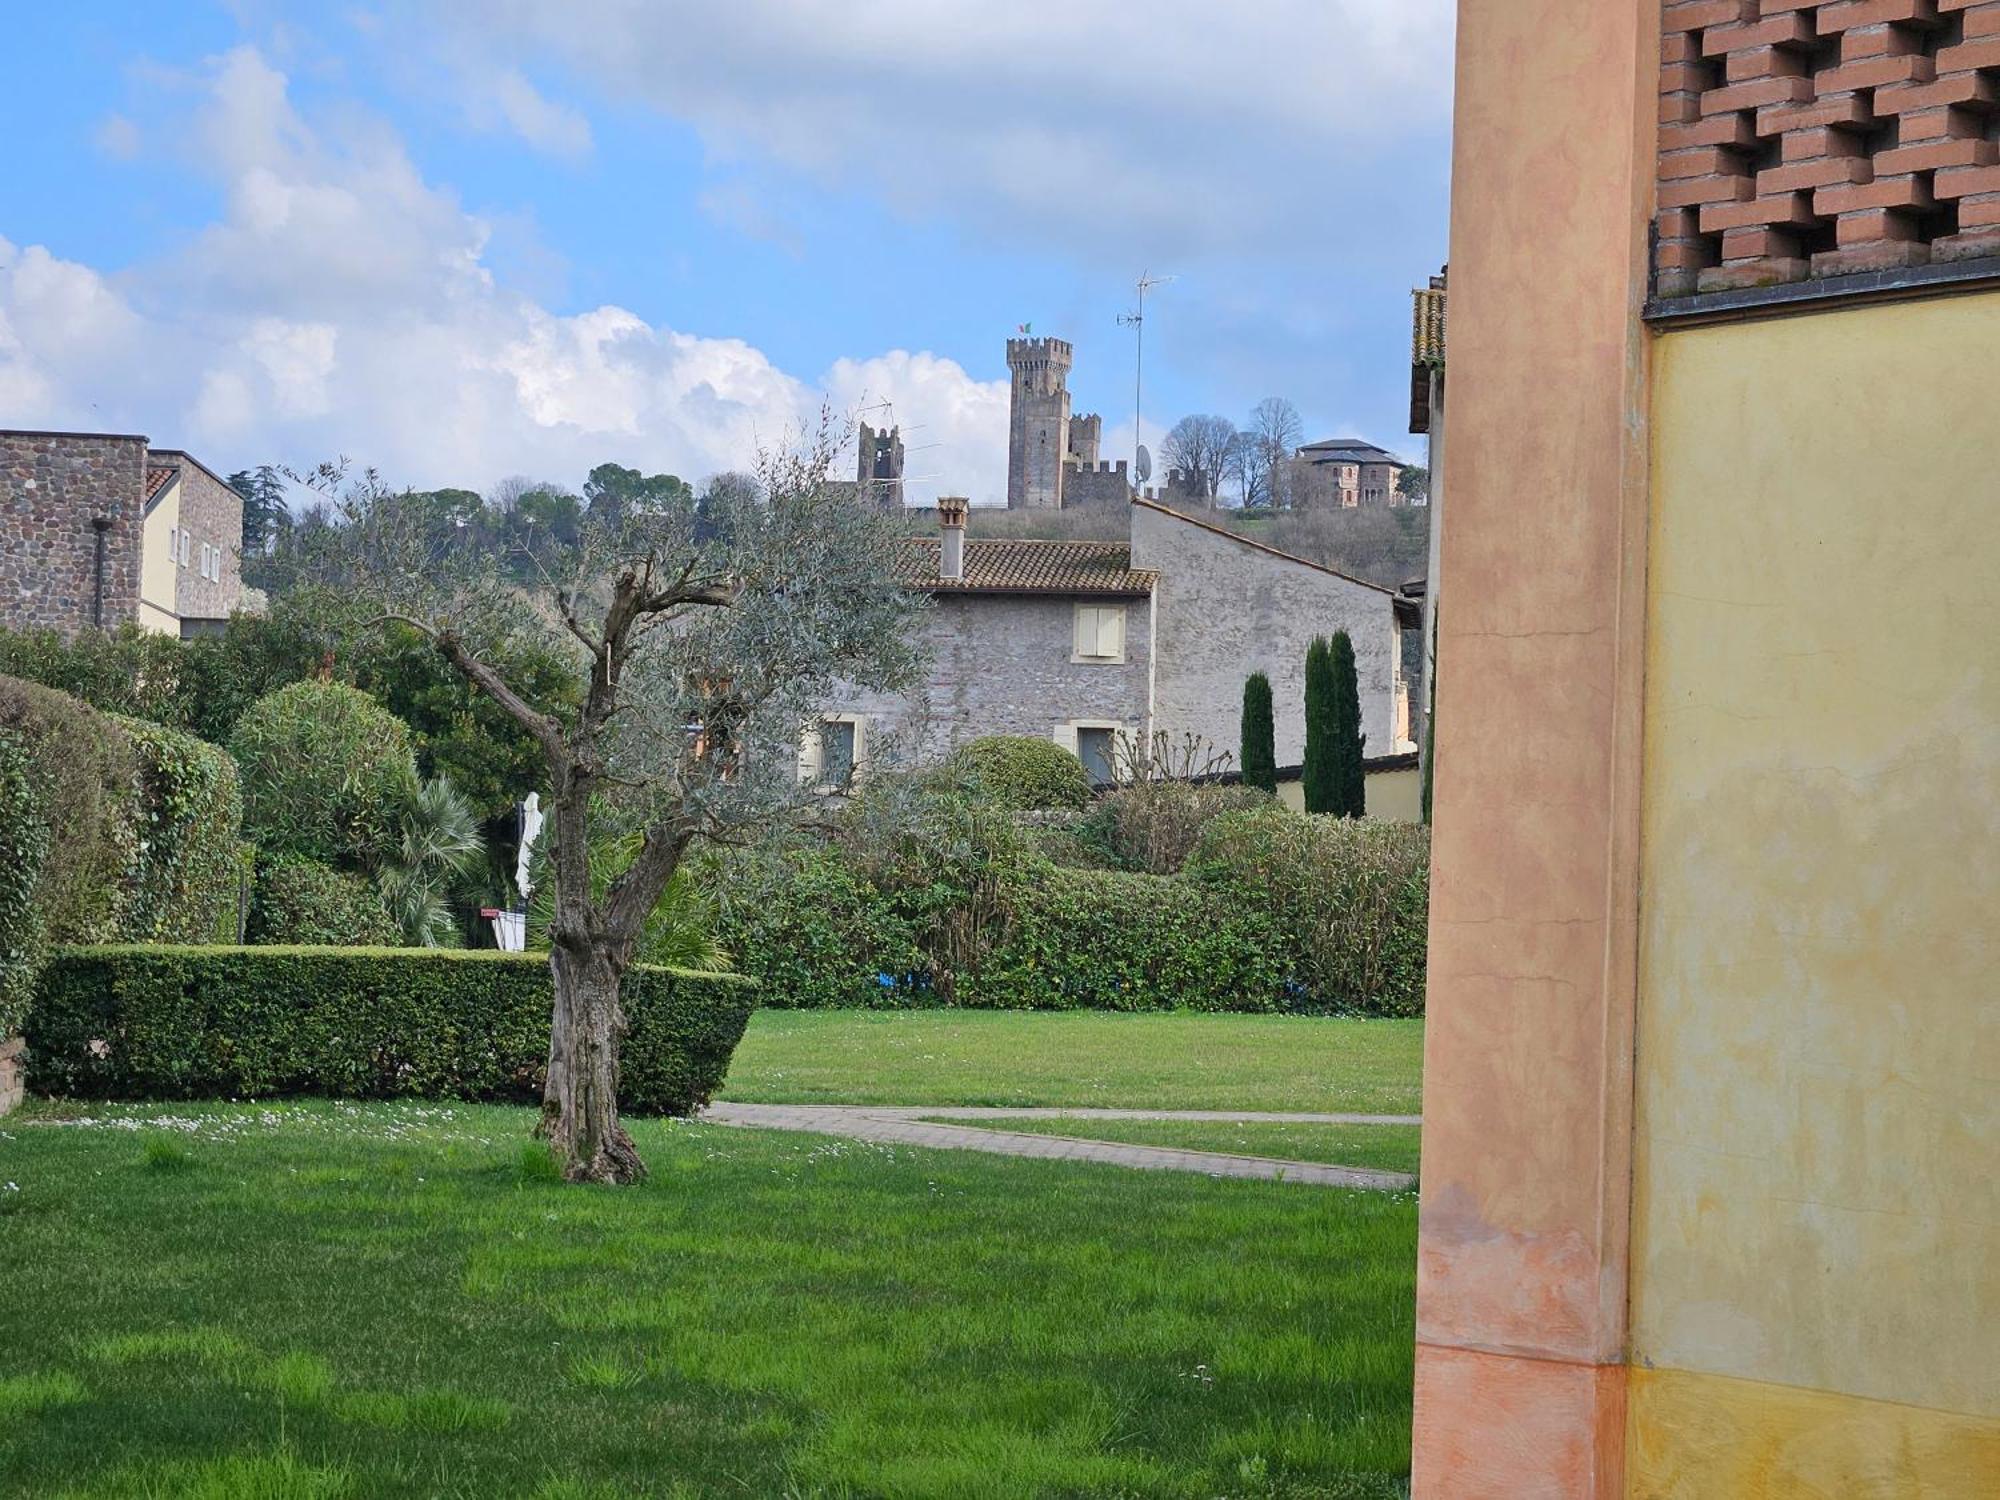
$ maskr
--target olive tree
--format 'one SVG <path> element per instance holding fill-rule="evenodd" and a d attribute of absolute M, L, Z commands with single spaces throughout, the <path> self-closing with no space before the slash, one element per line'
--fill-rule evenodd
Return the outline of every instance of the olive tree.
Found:
<path fill-rule="evenodd" d="M 698 500 L 682 485 L 655 503 L 585 520 L 574 545 L 536 551 L 530 571 L 480 548 L 451 549 L 408 522 L 396 497 L 369 483 L 348 492 L 319 572 L 372 599 L 382 618 L 415 629 L 455 671 L 514 718 L 539 748 L 544 765 L 553 907 L 548 931 L 554 994 L 545 1096 L 539 1126 L 568 1180 L 628 1184 L 646 1171 L 617 1111 L 622 981 L 653 912 L 696 841 L 745 842 L 780 821 L 812 819 L 824 793 L 801 783 L 800 740 L 838 684 L 890 692 L 914 682 L 920 666 L 912 615 L 923 606 L 900 570 L 908 548 L 898 531 L 827 480 L 838 446 L 824 428 L 809 451 L 765 460 L 755 485 L 713 486 Z M 574 659 L 585 683 L 580 701 L 539 697 L 504 666 L 526 641 L 560 648 Z M 618 869 L 594 869 L 610 849 L 620 850 Z"/>

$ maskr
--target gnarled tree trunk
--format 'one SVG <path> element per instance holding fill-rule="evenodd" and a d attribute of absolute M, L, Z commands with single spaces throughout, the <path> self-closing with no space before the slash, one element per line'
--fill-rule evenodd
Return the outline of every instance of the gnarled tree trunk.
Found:
<path fill-rule="evenodd" d="M 594 944 L 577 951 L 557 937 L 551 946 L 554 999 L 548 1071 L 539 1133 L 548 1140 L 569 1181 L 627 1184 L 641 1180 L 647 1171 L 617 1114 L 618 1051 L 626 1026 L 620 1002 L 621 969 Z"/>

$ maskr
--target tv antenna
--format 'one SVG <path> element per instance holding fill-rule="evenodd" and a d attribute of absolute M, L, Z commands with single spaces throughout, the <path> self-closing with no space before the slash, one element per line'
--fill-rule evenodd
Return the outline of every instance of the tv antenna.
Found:
<path fill-rule="evenodd" d="M 1119 315 L 1118 324 L 1135 329 L 1135 420 L 1133 472 L 1138 483 L 1143 484 L 1145 477 L 1150 477 L 1150 461 L 1141 443 L 1141 429 L 1143 382 L 1143 338 L 1145 298 L 1148 290 L 1171 283 L 1178 278 L 1172 275 L 1154 276 L 1149 272 L 1142 272 L 1136 283 L 1137 300 L 1134 312 Z M 1148 475 L 1140 476 L 1142 463 L 1148 471 Z"/>

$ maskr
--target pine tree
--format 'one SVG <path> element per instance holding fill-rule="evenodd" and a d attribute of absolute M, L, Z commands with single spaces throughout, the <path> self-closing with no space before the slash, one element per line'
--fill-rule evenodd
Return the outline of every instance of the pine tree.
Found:
<path fill-rule="evenodd" d="M 1334 757 L 1338 731 L 1336 695 L 1331 644 L 1325 637 L 1314 638 L 1307 652 L 1305 675 L 1305 739 L 1303 789 L 1307 813 L 1337 813 L 1338 784 Z"/>
<path fill-rule="evenodd" d="M 1362 732 L 1357 670 L 1352 641 L 1344 630 L 1332 638 L 1329 655 L 1333 703 L 1333 733 L 1330 780 L 1333 792 L 1333 805 L 1326 810 L 1356 819 L 1365 816 L 1366 804 L 1364 754 L 1365 736 Z"/>
<path fill-rule="evenodd" d="M 1275 793 L 1277 787 L 1273 699 L 1271 685 L 1267 676 L 1259 671 L 1248 678 L 1244 687 L 1241 726 L 1241 768 L 1243 784 Z"/>

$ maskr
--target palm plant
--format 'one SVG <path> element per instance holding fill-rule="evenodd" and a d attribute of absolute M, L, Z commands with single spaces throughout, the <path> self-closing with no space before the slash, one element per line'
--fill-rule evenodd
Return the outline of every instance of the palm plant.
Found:
<path fill-rule="evenodd" d="M 453 881 L 471 871 L 485 852 L 476 809 L 443 777 L 413 785 L 400 810 L 392 846 L 375 868 L 377 890 L 409 945 L 434 948 L 452 945 L 455 924 L 446 895 Z"/>
<path fill-rule="evenodd" d="M 719 902 L 698 874 L 707 862 L 677 868 L 643 924 L 633 955 L 640 962 L 705 972 L 724 972 L 730 967 L 729 955 L 718 940 Z M 530 950 L 545 951 L 549 945 L 549 931 L 554 913 L 554 884 L 544 844 L 539 842 L 531 855 L 527 945 Z M 643 843 L 643 832 L 633 831 L 592 841 L 592 886 L 606 889 L 636 858 Z"/>

